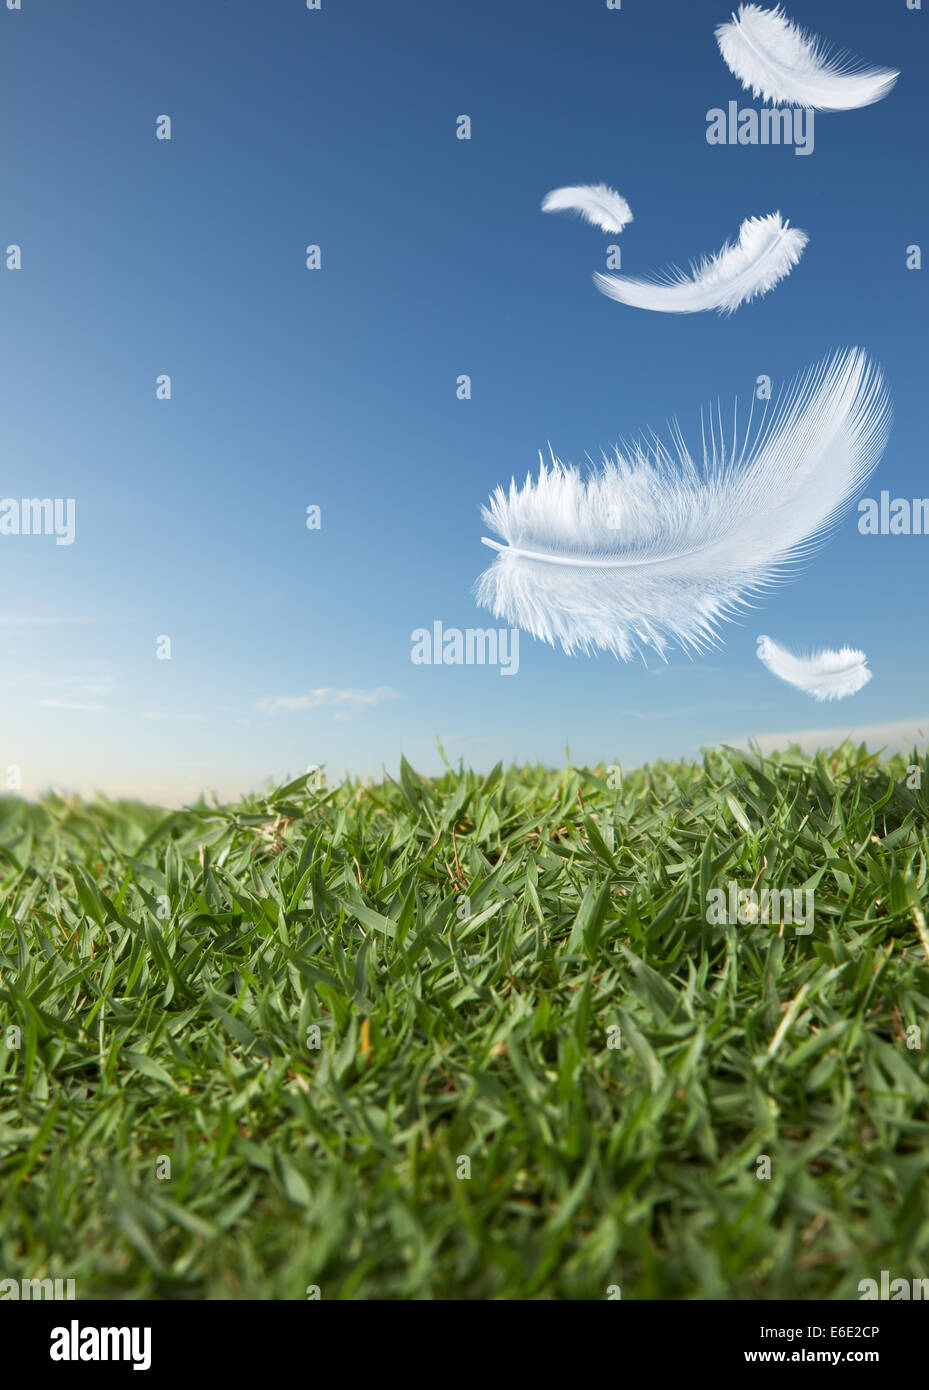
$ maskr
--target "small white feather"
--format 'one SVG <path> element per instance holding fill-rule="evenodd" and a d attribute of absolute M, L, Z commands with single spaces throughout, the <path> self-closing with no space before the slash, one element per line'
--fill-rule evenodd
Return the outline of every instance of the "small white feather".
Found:
<path fill-rule="evenodd" d="M 716 256 L 705 257 L 693 267 L 690 277 L 680 270 L 673 270 L 663 281 L 594 273 L 594 281 L 598 289 L 608 297 L 631 306 L 659 312 L 691 313 L 714 309 L 723 314 L 732 314 L 740 305 L 768 292 L 797 264 L 809 239 L 804 231 L 794 228 L 777 213 L 765 217 L 746 219 L 741 225 L 738 243 L 725 245 Z"/>
<path fill-rule="evenodd" d="M 826 111 L 839 111 L 864 107 L 887 96 L 900 74 L 895 70 L 864 66 L 791 22 L 780 6 L 768 10 L 754 4 L 742 4 L 731 21 L 716 27 L 716 38 L 722 57 L 744 88 L 776 105 L 786 104 Z"/>
<path fill-rule="evenodd" d="M 867 656 L 860 650 L 847 648 L 817 652 L 808 657 L 795 656 L 770 638 L 763 635 L 758 638 L 757 655 L 771 673 L 786 682 L 811 695 L 819 702 L 844 698 L 856 693 L 872 678 L 872 672 L 867 668 Z"/>
<path fill-rule="evenodd" d="M 784 577 L 785 565 L 806 555 L 823 536 L 878 462 L 889 432 L 890 407 L 880 371 L 856 348 L 815 366 L 764 407 L 762 421 L 727 449 L 721 424 L 711 414 L 703 432 L 703 468 L 698 469 L 675 425 L 670 450 L 658 440 L 616 455 L 587 479 L 555 459 L 521 487 L 496 488 L 482 518 L 503 541 L 483 540 L 499 553 L 475 586 L 477 600 L 499 617 L 568 652 L 604 649 L 625 660 L 650 647 L 663 657 L 671 644 L 697 651 L 718 640 L 718 622 L 731 617 L 747 596 Z"/>
<path fill-rule="evenodd" d="M 573 212 L 581 216 L 584 220 L 608 233 L 619 234 L 633 219 L 633 214 L 625 198 L 605 184 L 563 187 L 550 191 L 545 197 L 541 206 L 543 212 Z"/>

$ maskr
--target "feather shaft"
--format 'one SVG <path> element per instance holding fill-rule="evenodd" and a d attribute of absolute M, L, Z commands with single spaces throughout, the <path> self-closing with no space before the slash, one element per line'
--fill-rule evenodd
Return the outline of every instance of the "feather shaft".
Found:
<path fill-rule="evenodd" d="M 690 276 L 675 269 L 663 278 L 650 279 L 594 273 L 595 286 L 606 296 L 630 306 L 659 312 L 692 313 L 715 309 L 722 314 L 732 314 L 739 306 L 767 293 L 786 276 L 799 261 L 809 239 L 804 231 L 793 227 L 777 213 L 761 218 L 749 218 L 742 222 L 737 242 L 725 244 L 719 252 L 694 265 Z"/>
<path fill-rule="evenodd" d="M 619 234 L 634 219 L 629 204 L 623 196 L 605 184 L 561 187 L 550 191 L 541 204 L 543 212 L 573 212 L 590 224 L 608 233 Z"/>
<path fill-rule="evenodd" d="M 718 424 L 704 431 L 702 465 L 695 464 L 677 427 L 672 427 L 670 447 L 657 438 L 620 451 L 587 477 L 554 458 L 521 486 L 498 487 L 481 515 L 499 539 L 481 538 L 496 554 L 475 585 L 478 603 L 551 645 L 559 643 L 566 652 L 609 650 L 624 661 L 651 648 L 663 657 L 672 645 L 696 652 L 719 641 L 719 627 L 755 594 L 785 577 L 786 568 L 819 545 L 880 457 L 890 426 L 890 405 L 880 372 L 860 349 L 851 349 L 812 367 L 768 405 L 749 439 L 727 445 Z"/>
<path fill-rule="evenodd" d="M 633 559 L 615 556 L 607 557 L 588 557 L 568 556 L 554 552 L 544 552 L 528 550 L 521 547 L 508 546 L 482 537 L 482 543 L 500 552 L 505 551 L 525 560 L 533 562 L 585 568 L 605 568 L 610 569 L 636 567 L 647 565 L 669 565 L 698 552 L 696 547 L 670 555 L 654 556 Z"/>
<path fill-rule="evenodd" d="M 716 39 L 723 59 L 745 89 L 775 105 L 790 105 L 825 111 L 851 110 L 872 104 L 889 94 L 900 74 L 896 70 L 864 66 L 793 23 L 779 5 L 772 10 L 753 4 L 741 4 L 731 21 L 716 27 Z"/>
<path fill-rule="evenodd" d="M 856 693 L 872 678 L 872 672 L 867 668 L 867 656 L 858 649 L 825 650 L 813 653 L 810 657 L 796 656 L 765 635 L 758 637 L 757 656 L 771 673 L 783 681 L 811 695 L 820 702 L 844 698 Z"/>

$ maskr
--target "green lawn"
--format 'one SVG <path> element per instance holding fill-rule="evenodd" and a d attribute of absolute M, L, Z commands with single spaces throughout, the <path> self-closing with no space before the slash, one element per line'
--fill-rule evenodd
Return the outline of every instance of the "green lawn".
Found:
<path fill-rule="evenodd" d="M 929 1052 L 913 1046 L 929 1023 L 929 936 L 926 929 L 929 759 L 882 759 L 847 745 L 833 755 L 709 753 L 702 764 L 658 765 L 617 776 L 615 770 L 516 768 L 423 780 L 406 766 L 399 781 L 312 791 L 301 781 L 235 804 L 170 812 L 135 804 L 0 800 L 0 1278 L 74 1277 L 79 1297 L 303 1299 L 314 1284 L 325 1298 L 605 1298 L 618 1285 L 624 1298 L 857 1298 L 860 1278 L 929 1276 Z M 729 883 L 815 891 L 815 930 L 707 922 L 708 893 Z"/>

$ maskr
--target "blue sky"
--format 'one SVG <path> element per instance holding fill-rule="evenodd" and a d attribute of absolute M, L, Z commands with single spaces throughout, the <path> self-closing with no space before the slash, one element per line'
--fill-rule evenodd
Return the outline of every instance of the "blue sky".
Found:
<path fill-rule="evenodd" d="M 0 536 L 0 770 L 17 765 L 27 794 L 51 785 L 180 800 L 208 787 L 226 795 L 325 763 L 333 776 L 394 769 L 402 752 L 425 773 L 440 766 L 434 740 L 471 766 L 513 760 L 634 762 L 787 731 L 929 730 L 929 657 L 925 613 L 927 537 L 861 537 L 853 513 L 804 571 L 723 632 L 725 645 L 705 658 L 644 666 L 566 655 L 522 636 L 518 676 L 503 679 L 494 668 L 411 664 L 413 629 L 495 625 L 472 600 L 473 583 L 490 558 L 478 509 L 495 486 L 532 469 L 547 444 L 572 463 L 674 416 L 696 447 L 702 405 L 748 399 L 759 373 L 780 382 L 838 347 L 860 343 L 883 365 L 895 404 L 895 431 L 867 495 L 925 496 L 928 412 L 925 272 L 906 271 L 905 247 L 929 239 L 925 149 L 926 15 L 897 0 L 794 0 L 790 15 L 859 56 L 903 71 L 889 98 L 867 109 L 816 118 L 814 152 L 706 144 L 706 111 L 747 97 L 718 55 L 712 29 L 730 16 L 727 0 L 625 0 L 619 13 L 597 0 L 354 1 L 307 11 L 301 0 L 170 0 L 129 6 L 122 0 L 24 0 L 21 12 L 0 11 L 0 105 L 4 134 L 0 243 L 22 245 L 23 269 L 0 269 L 2 496 L 75 498 L 75 544 L 43 536 Z M 604 181 L 621 190 L 636 216 L 621 238 L 624 271 L 645 274 L 719 248 L 748 216 L 780 211 L 812 238 L 800 265 L 773 293 L 728 318 L 650 314 L 609 302 L 590 283 L 612 239 L 569 218 L 541 215 L 541 196 L 559 184 Z M 757 632 L 793 647 L 854 644 L 867 650 L 875 678 L 855 699 L 824 708 L 772 678 L 754 657 Z M 171 374 L 172 400 L 155 400 L 158 374 Z M 304 247 L 321 246 L 322 269 L 306 270 Z M 171 142 L 154 139 L 160 114 L 172 117 Z M 472 140 L 455 139 L 459 114 L 471 116 Z M 472 400 L 455 396 L 460 373 L 472 377 Z M 322 508 L 321 530 L 304 526 L 310 504 Z M 155 657 L 160 635 L 171 637 L 171 660 Z"/>

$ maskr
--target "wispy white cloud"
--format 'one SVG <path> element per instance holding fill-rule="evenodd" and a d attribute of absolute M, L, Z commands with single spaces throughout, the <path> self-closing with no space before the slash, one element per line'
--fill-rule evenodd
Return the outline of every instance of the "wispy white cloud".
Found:
<path fill-rule="evenodd" d="M 647 676 L 652 677 L 682 677 L 689 681 L 696 675 L 713 674 L 721 672 L 724 668 L 695 661 L 685 665 L 682 661 L 678 664 L 663 663 L 646 668 Z"/>
<path fill-rule="evenodd" d="M 102 704 L 81 702 L 58 698 L 43 698 L 38 702 L 39 708 L 79 711 L 101 711 L 108 707 Z"/>
<path fill-rule="evenodd" d="M 180 724 L 199 723 L 206 722 L 206 716 L 200 713 L 188 712 L 174 712 L 158 708 L 152 708 L 142 711 L 143 718 L 156 722 L 167 722 Z"/>
<path fill-rule="evenodd" d="M 36 627 L 86 625 L 93 625 L 101 623 L 101 619 L 97 617 L 59 616 L 0 615 L 0 626 L 9 627 Z"/>
<path fill-rule="evenodd" d="M 713 710 L 733 709 L 745 709 L 749 702 L 742 700 L 710 700 L 677 708 L 661 709 L 653 711 L 616 707 L 614 713 L 619 716 L 640 721 L 652 721 L 680 717 Z"/>
<path fill-rule="evenodd" d="M 97 702 L 101 699 L 107 699 L 118 693 L 114 675 L 104 670 L 97 670 L 84 674 L 72 674 L 54 679 L 39 678 L 37 682 L 41 688 L 61 691 L 63 693 L 41 697 L 37 702 L 38 708 L 84 711 L 100 711 L 110 707 Z"/>
<path fill-rule="evenodd" d="M 108 697 L 115 693 L 113 679 L 108 677 L 96 678 L 83 678 L 77 677 L 64 680 L 42 682 L 49 688 L 63 688 L 72 694 L 92 698 Z"/>
<path fill-rule="evenodd" d="M 282 711 L 298 711 L 321 708 L 335 709 L 337 716 L 343 717 L 388 701 L 402 698 L 399 693 L 390 687 L 380 686 L 370 690 L 352 689 L 317 688 L 304 694 L 289 696 L 265 697 L 257 702 L 257 708 L 266 713 Z"/>

